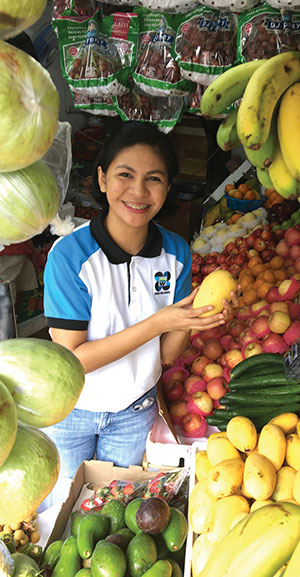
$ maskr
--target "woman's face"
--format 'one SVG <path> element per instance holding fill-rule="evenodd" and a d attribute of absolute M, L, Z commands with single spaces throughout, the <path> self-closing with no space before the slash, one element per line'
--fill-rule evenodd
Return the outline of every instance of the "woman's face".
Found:
<path fill-rule="evenodd" d="M 98 171 L 98 178 L 101 191 L 106 193 L 109 209 L 109 217 L 132 227 L 144 227 L 159 212 L 165 201 L 169 189 L 168 174 L 166 166 L 159 153 L 149 145 L 138 144 L 121 150 L 116 156 L 105 174 L 99 166 Z"/>

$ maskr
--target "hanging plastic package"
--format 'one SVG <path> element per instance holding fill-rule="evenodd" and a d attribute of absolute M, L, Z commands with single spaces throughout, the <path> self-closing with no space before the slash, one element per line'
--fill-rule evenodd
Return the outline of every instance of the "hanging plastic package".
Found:
<path fill-rule="evenodd" d="M 189 12 L 199 5 L 199 0 L 140 0 L 139 5 L 140 5 L 152 11 L 157 11 L 165 13 L 165 12 L 171 14 L 176 13 L 176 14 Z"/>
<path fill-rule="evenodd" d="M 58 215 L 58 211 L 65 198 L 68 187 L 72 161 L 71 138 L 71 126 L 68 122 L 58 123 L 58 128 L 51 146 L 42 159 L 23 169 L 15 171 L 0 173 L 0 246 L 7 245 L 25 241 L 42 232 L 51 224 L 51 233 L 59 235 L 67 235 L 75 228 L 69 217 L 62 221 Z"/>
<path fill-rule="evenodd" d="M 152 96 L 144 93 L 137 88 L 117 98 L 117 110 L 120 116 L 123 121 L 136 120 L 143 122 L 147 121 L 156 124 L 162 132 L 169 133 L 181 119 L 185 108 L 184 97 L 180 96 Z"/>
<path fill-rule="evenodd" d="M 199 0 L 199 4 L 216 9 L 223 10 L 229 10 L 237 13 L 244 12 L 252 8 L 260 3 L 260 0 Z"/>
<path fill-rule="evenodd" d="M 116 110 L 116 96 L 100 96 L 93 99 L 83 94 L 73 93 L 73 104 L 75 109 L 82 111 L 88 112 L 94 115 L 99 116 L 117 116 L 118 114 Z"/>
<path fill-rule="evenodd" d="M 237 59 L 239 63 L 247 62 L 258 59 L 268 59 L 280 53 L 292 50 L 300 50 L 300 12 L 280 11 L 265 3 L 251 10 L 244 14 L 239 15 L 238 20 L 237 49 Z"/>
<path fill-rule="evenodd" d="M 42 15 L 45 9 L 47 0 L 1 0 L 0 5 L 1 16 L 0 19 L 0 38 L 5 40 L 16 36 L 26 29 L 33 25 Z"/>
<path fill-rule="evenodd" d="M 215 78 L 234 65 L 236 57 L 236 26 L 237 16 L 230 12 L 222 12 L 204 7 L 200 7 L 188 14 L 182 21 L 177 31 L 176 37 L 174 45 L 174 50 L 180 70 L 182 76 L 200 84 L 209 85 Z"/>
<path fill-rule="evenodd" d="M 0 91 L 0 171 L 13 171 L 28 166 L 42 157 L 51 145 L 58 125 L 59 99 L 57 90 L 48 72 L 33 58 L 23 51 L 0 39 L 0 76 L 1 80 Z"/>
<path fill-rule="evenodd" d="M 92 15 L 94 11 L 97 6 L 97 0 L 53 0 L 53 4 L 52 13 L 54 19 L 61 16 L 67 16 L 84 17 Z"/>
<path fill-rule="evenodd" d="M 137 64 L 132 75 L 135 84 L 146 93 L 155 96 L 165 96 L 174 95 L 181 96 L 189 93 L 193 89 L 193 84 L 181 77 L 179 67 L 172 54 L 172 47 L 174 42 L 176 31 L 181 20 L 182 16 L 152 12 L 144 8 L 137 8 L 140 30 L 138 44 Z"/>
<path fill-rule="evenodd" d="M 195 88 L 193 92 L 189 96 L 188 111 L 192 114 L 198 115 L 199 116 L 203 116 L 201 109 L 201 101 L 203 94 L 207 87 L 201 84 L 195 84 Z M 214 118 L 219 118 L 221 119 L 226 117 L 235 107 L 233 103 L 230 107 L 226 108 L 226 110 L 221 114 L 214 116 Z"/>
<path fill-rule="evenodd" d="M 138 16 L 134 13 L 113 13 L 107 16 L 103 16 L 99 7 L 91 16 L 85 17 L 62 16 L 53 21 L 53 26 L 58 38 L 61 69 L 72 93 L 76 92 L 87 96 L 93 99 L 103 96 L 109 96 L 121 94 L 127 91 L 127 79 L 134 66 L 138 31 Z"/>

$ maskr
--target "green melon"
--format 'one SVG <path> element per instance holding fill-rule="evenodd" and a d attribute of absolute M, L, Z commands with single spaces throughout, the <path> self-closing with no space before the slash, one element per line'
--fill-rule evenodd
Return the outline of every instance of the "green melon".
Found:
<path fill-rule="evenodd" d="M 0 381 L 0 454 L 0 466 L 2 465 L 8 456 L 12 448 L 15 441 L 18 423 L 17 422 L 17 413 L 15 404 L 10 393 L 3 383 Z"/>
<path fill-rule="evenodd" d="M 19 424 L 15 442 L 5 462 L 0 468 L 0 518 L 2 524 L 12 524 L 19 523 L 36 511 L 39 506 L 52 489 L 57 481 L 59 470 L 59 455 L 53 442 L 42 432 Z"/>
<path fill-rule="evenodd" d="M 84 383 L 84 370 L 79 360 L 70 350 L 54 342 L 35 338 L 17 338 L 0 342 L 0 378 L 10 392 L 17 408 L 17 413 L 19 421 L 32 427 L 43 428 L 54 424 L 64 419 L 73 409 L 78 399 Z"/>

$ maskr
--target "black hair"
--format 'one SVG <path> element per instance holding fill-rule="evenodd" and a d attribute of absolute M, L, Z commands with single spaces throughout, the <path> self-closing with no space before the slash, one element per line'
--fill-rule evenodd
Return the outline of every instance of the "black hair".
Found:
<path fill-rule="evenodd" d="M 106 173 L 110 165 L 121 151 L 126 148 L 140 144 L 145 144 L 157 150 L 161 155 L 167 169 L 169 185 L 179 170 L 178 160 L 171 140 L 168 135 L 160 131 L 155 124 L 148 122 L 129 121 L 122 123 L 110 133 L 103 143 L 95 161 L 92 177 L 93 181 L 93 195 L 96 201 L 102 206 L 107 206 L 106 195 L 101 193 L 98 181 L 98 167 L 101 166 L 104 173 Z"/>

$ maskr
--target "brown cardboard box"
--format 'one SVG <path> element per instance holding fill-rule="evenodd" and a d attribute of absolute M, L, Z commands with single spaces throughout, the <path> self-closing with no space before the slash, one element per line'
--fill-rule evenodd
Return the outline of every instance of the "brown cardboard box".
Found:
<path fill-rule="evenodd" d="M 206 182 L 207 178 L 208 144 L 208 142 L 201 118 L 195 117 L 191 118 L 184 117 L 180 124 L 175 127 L 172 136 L 179 162 L 180 169 L 179 178 L 198 181 Z"/>

